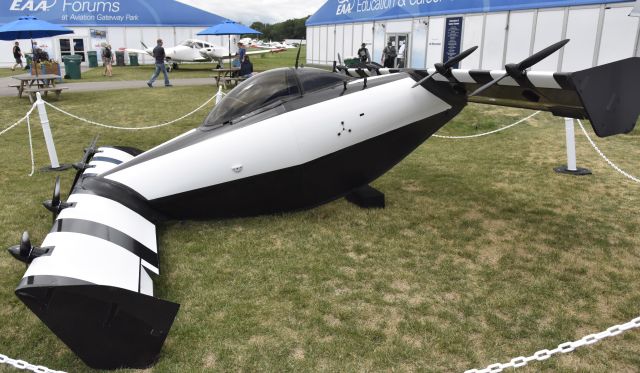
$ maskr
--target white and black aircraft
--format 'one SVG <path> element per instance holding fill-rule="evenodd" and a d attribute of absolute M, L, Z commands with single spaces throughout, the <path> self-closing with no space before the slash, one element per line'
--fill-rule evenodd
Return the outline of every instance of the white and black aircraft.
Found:
<path fill-rule="evenodd" d="M 185 62 L 216 62 L 221 65 L 225 61 L 235 58 L 236 50 L 227 46 L 220 46 L 203 40 L 193 39 L 188 39 L 174 47 L 165 47 L 165 58 L 167 62 L 171 63 L 173 68 L 178 68 L 178 63 Z M 132 49 L 128 48 L 124 51 L 150 55 L 153 58 L 153 47 L 149 48 L 143 43 L 141 43 L 144 49 Z M 247 55 L 265 54 L 275 52 L 271 50 L 255 50 L 246 52 Z"/>
<path fill-rule="evenodd" d="M 281 68 L 257 74 L 236 87 L 214 108 L 201 126 L 145 152 L 125 147 L 96 147 L 95 142 L 86 150 L 66 203 L 60 200 L 60 184 L 56 182 L 53 199 L 44 203 L 54 214 L 54 226 L 40 247 L 33 247 L 24 233 L 21 244 L 8 249 L 12 255 L 30 265 L 14 293 L 65 343 L 90 367 L 105 369 L 147 367 L 155 362 L 180 305 L 154 297 L 152 274 L 159 274 L 159 257 L 154 224 L 163 219 L 206 219 L 264 214 L 310 208 L 358 191 L 388 171 L 460 112 L 469 101 L 549 111 L 560 116 L 589 119 L 599 137 L 631 132 L 640 112 L 637 100 L 640 83 L 640 58 L 631 58 L 573 73 L 530 72 L 526 69 L 563 46 L 563 41 L 501 71 L 459 70 L 450 67 L 473 51 L 468 50 L 452 60 L 428 70 L 392 70 L 374 66 L 350 69 L 338 65 L 339 73 L 310 68 Z"/>

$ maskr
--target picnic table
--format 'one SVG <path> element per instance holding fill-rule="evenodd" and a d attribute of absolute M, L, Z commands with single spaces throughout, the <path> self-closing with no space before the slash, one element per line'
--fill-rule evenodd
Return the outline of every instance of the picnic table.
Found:
<path fill-rule="evenodd" d="M 233 77 L 233 73 L 241 71 L 240 70 L 240 68 L 232 67 L 230 68 L 220 68 L 212 69 L 213 73 L 214 71 L 218 75 L 213 77 L 216 79 L 216 85 L 220 85 L 220 82 L 224 82 L 225 84 L 232 81 L 236 80 L 236 84 L 238 79 Z"/>
<path fill-rule="evenodd" d="M 22 97 L 23 93 L 27 93 L 32 103 L 35 101 L 35 96 L 36 92 L 41 92 L 46 97 L 49 91 L 53 91 L 58 99 L 63 89 L 64 90 L 69 88 L 67 87 L 56 87 L 56 80 L 62 78 L 58 75 L 54 74 L 42 74 L 37 76 L 29 74 L 24 74 L 11 77 L 19 81 L 19 84 L 10 85 L 17 88 L 19 97 Z"/>

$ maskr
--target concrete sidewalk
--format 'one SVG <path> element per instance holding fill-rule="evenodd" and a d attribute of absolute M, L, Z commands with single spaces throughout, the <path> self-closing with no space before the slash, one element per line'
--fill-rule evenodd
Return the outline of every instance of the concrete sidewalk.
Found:
<path fill-rule="evenodd" d="M 149 89 L 146 84 L 146 80 L 141 80 L 137 81 L 118 81 L 65 83 L 62 85 L 69 88 L 68 92 L 81 92 L 124 89 L 143 88 Z M 171 79 L 171 84 L 175 86 L 212 85 L 212 92 L 217 91 L 214 78 L 193 78 L 189 79 Z M 8 85 L 17 83 L 18 81 L 10 77 L 5 78 L 0 78 L 0 96 L 17 96 L 17 89 Z M 155 81 L 154 89 L 171 89 L 163 87 L 163 80 Z"/>

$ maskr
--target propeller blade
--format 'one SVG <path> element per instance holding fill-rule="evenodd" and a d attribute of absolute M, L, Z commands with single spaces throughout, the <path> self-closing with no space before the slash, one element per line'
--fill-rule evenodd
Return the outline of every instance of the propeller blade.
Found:
<path fill-rule="evenodd" d="M 478 46 L 474 46 L 462 52 L 448 60 L 446 63 L 440 65 L 436 64 L 437 71 L 433 73 L 422 79 L 413 85 L 412 88 L 414 88 L 421 84 L 428 79 L 440 72 L 438 69 L 442 68 L 442 71 L 450 69 L 453 66 L 467 57 L 476 50 L 477 50 Z"/>
<path fill-rule="evenodd" d="M 20 247 L 19 245 L 20 250 L 19 252 L 20 256 L 24 258 L 28 257 L 30 252 L 32 248 L 30 240 L 29 233 L 26 231 L 24 231 L 21 238 Z"/>
<path fill-rule="evenodd" d="M 474 46 L 464 51 L 453 57 L 446 62 L 444 64 L 444 68 L 449 68 L 453 66 L 467 57 L 476 50 L 477 50 L 478 46 Z"/>
<path fill-rule="evenodd" d="M 480 87 L 470 94 L 469 95 L 468 97 L 474 96 L 479 94 L 492 86 L 496 84 L 503 79 L 509 76 L 508 74 L 504 74 L 504 75 L 498 78 L 491 81 Z"/>
<path fill-rule="evenodd" d="M 52 205 L 57 207 L 60 203 L 60 177 L 58 176 L 57 175 L 56 180 L 54 185 L 54 189 L 52 197 Z"/>
<path fill-rule="evenodd" d="M 299 64 L 299 60 L 301 49 L 302 44 L 300 44 L 298 48 L 296 59 L 295 68 L 298 69 Z"/>
<path fill-rule="evenodd" d="M 414 84 L 411 88 L 414 88 L 420 85 L 425 81 L 432 77 L 433 76 L 439 72 L 436 71 L 423 78 Z"/>
<path fill-rule="evenodd" d="M 517 66 L 518 70 L 522 71 L 527 69 L 531 67 L 549 56 L 561 48 L 568 43 L 571 39 L 565 39 L 537 52 L 520 62 Z"/>

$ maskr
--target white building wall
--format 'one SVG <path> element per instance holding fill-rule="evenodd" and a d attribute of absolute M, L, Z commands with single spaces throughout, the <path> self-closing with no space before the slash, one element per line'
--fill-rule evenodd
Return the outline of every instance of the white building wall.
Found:
<path fill-rule="evenodd" d="M 443 54 L 443 43 L 445 23 L 445 17 L 432 17 L 429 19 L 428 32 L 428 43 L 426 53 L 426 66 L 432 66 L 436 63 L 441 62 Z"/>
<path fill-rule="evenodd" d="M 328 41 L 327 44 L 327 61 L 332 64 L 332 61 L 337 61 L 337 59 L 335 49 L 335 40 L 336 32 L 335 27 L 336 26 L 332 25 L 328 27 L 327 34 Z"/>
<path fill-rule="evenodd" d="M 470 15 L 465 17 L 463 21 L 463 29 L 462 46 L 461 50 L 465 50 L 477 45 L 480 48 L 477 50 L 461 62 L 460 68 L 465 69 L 479 69 L 480 67 L 481 53 L 478 51 L 482 49 L 482 47 L 485 17 L 483 13 L 479 15 Z"/>
<path fill-rule="evenodd" d="M 576 71 L 591 67 L 593 66 L 594 53 L 596 44 L 597 36 L 598 22 L 601 11 L 601 7 L 584 8 L 569 9 L 565 37 L 572 40 L 564 48 L 562 67 L 562 71 Z"/>
<path fill-rule="evenodd" d="M 382 22 L 375 22 L 374 25 L 374 36 L 373 46 L 370 52 L 372 55 L 372 60 L 375 62 L 381 63 L 382 53 L 385 46 L 385 29 Z"/>
<path fill-rule="evenodd" d="M 499 69 L 503 67 L 504 53 L 508 13 L 491 13 L 486 16 L 482 53 L 482 57 L 481 68 L 489 70 L 494 69 Z"/>
<path fill-rule="evenodd" d="M 524 11 L 520 12 L 514 12 L 510 13 L 507 34 L 507 45 L 505 61 L 520 61 L 529 56 L 530 55 L 531 43 L 530 43 L 532 36 L 535 16 L 534 11 Z"/>
<path fill-rule="evenodd" d="M 335 40 L 335 45 L 336 61 L 338 61 L 338 53 L 342 59 L 345 55 L 344 50 L 344 26 L 340 24 L 341 25 L 336 25 Z"/>
<path fill-rule="evenodd" d="M 420 19 L 413 20 L 413 27 L 411 45 L 410 43 L 411 50 L 411 54 L 410 67 L 415 68 L 426 68 L 426 53 L 428 29 L 427 22 Z"/>
<path fill-rule="evenodd" d="M 343 49 L 344 53 L 343 58 L 350 58 L 354 57 L 356 53 L 353 49 L 353 24 L 345 24 L 344 27 L 344 36 Z"/>
<path fill-rule="evenodd" d="M 640 54 L 640 23 L 638 17 L 627 17 L 634 3 L 602 4 L 585 6 L 536 9 L 505 12 L 464 14 L 461 51 L 476 45 L 480 48 L 462 62 L 460 67 L 466 69 L 502 69 L 506 63 L 518 62 L 531 54 L 565 38 L 572 39 L 561 51 L 550 56 L 534 66 L 531 70 L 544 71 L 574 71 Z M 376 21 L 372 23 L 348 23 L 335 25 L 334 54 L 340 53 L 343 58 L 354 57 L 361 42 L 372 43 L 368 46 L 374 62 L 380 62 L 387 35 L 399 33 L 408 33 L 411 47 L 410 66 L 416 68 L 432 67 L 434 63 L 442 62 L 445 19 L 454 15 Z M 314 63 L 331 64 L 331 39 L 327 34 L 325 43 L 315 39 L 308 42 L 308 49 L 323 49 L 316 54 L 327 58 L 315 58 Z"/>
<path fill-rule="evenodd" d="M 638 25 L 639 19 L 636 17 L 627 17 L 632 7 L 612 7 L 604 10 L 604 16 L 601 40 L 599 54 L 597 60 L 597 65 L 608 63 L 634 54 L 638 43 Z M 635 39 L 630 36 L 636 35 Z"/>

